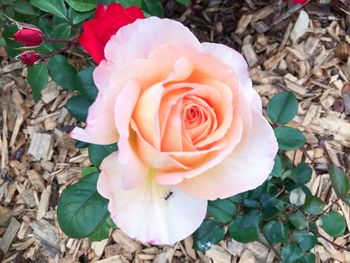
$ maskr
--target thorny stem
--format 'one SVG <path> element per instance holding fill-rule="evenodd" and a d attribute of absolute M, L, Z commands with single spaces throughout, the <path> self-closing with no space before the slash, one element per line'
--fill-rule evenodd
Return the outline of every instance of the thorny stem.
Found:
<path fill-rule="evenodd" d="M 68 50 L 72 47 L 76 46 L 78 44 L 77 39 L 78 38 L 66 39 L 46 39 L 45 37 L 45 41 L 47 42 L 62 43 L 66 43 L 66 46 L 63 48 L 59 50 L 53 52 L 49 54 L 41 54 L 40 60 L 43 61 L 47 59 L 55 56 L 59 54 L 63 53 Z"/>
<path fill-rule="evenodd" d="M 67 45 L 76 45 L 77 43 L 77 38 L 65 39 L 55 39 L 45 38 L 44 40 L 47 42 L 55 43 L 59 42 L 57 43 L 67 43 Z"/>

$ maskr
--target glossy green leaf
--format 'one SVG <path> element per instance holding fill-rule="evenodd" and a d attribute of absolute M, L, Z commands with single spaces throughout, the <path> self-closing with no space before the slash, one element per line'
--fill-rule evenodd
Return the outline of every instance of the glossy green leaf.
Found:
<path fill-rule="evenodd" d="M 300 262 L 303 263 L 314 263 L 316 262 L 316 258 L 315 254 L 311 253 L 306 253 L 302 258 Z"/>
<path fill-rule="evenodd" d="M 323 209 L 325 206 L 326 205 L 324 201 L 323 202 L 320 198 L 311 195 L 306 197 L 305 204 L 303 207 L 304 207 L 305 211 L 313 215 L 317 215 L 321 214 Z"/>
<path fill-rule="evenodd" d="M 67 60 L 64 56 L 60 55 L 56 55 L 48 60 L 48 65 L 49 73 L 52 79 L 59 85 L 63 88 L 69 90 L 69 89 L 73 89 L 76 85 L 77 80 L 77 76 L 75 68 L 69 64 Z"/>
<path fill-rule="evenodd" d="M 216 199 L 218 200 L 208 202 L 208 208 L 207 213 L 211 216 L 217 221 L 221 223 L 227 223 L 231 221 L 233 216 L 236 212 L 236 207 L 234 203 L 231 200 L 227 199 Z"/>
<path fill-rule="evenodd" d="M 269 118 L 272 122 L 273 123 L 282 124 L 282 125 L 287 123 L 294 118 L 297 112 L 298 108 L 298 103 L 297 99 L 293 93 L 285 91 L 278 94 L 273 97 L 272 98 L 269 102 L 267 106 L 267 113 Z"/>
<path fill-rule="evenodd" d="M 67 11 L 64 2 L 64 0 L 30 0 L 30 3 L 34 6 L 40 9 L 49 13 L 51 13 L 65 19 L 67 19 L 66 14 L 67 16 Z"/>
<path fill-rule="evenodd" d="M 296 211 L 296 212 L 289 214 L 288 217 L 289 222 L 298 230 L 302 230 L 307 228 L 308 226 L 308 222 L 306 218 L 303 213 L 299 212 L 301 211 Z"/>
<path fill-rule="evenodd" d="M 307 251 L 313 248 L 317 243 L 317 237 L 313 234 L 306 231 L 294 231 L 292 235 L 293 240 L 298 243 L 299 246 L 302 250 Z"/>
<path fill-rule="evenodd" d="M 78 12 L 73 9 L 70 7 L 68 10 L 68 16 L 71 21 L 74 24 L 72 25 L 76 25 L 82 22 L 83 21 L 88 19 L 92 17 L 93 15 L 93 11 L 85 12 Z"/>
<path fill-rule="evenodd" d="M 264 225 L 263 230 L 264 233 L 267 239 L 274 244 L 278 243 L 282 243 L 286 241 L 288 237 L 288 229 L 286 225 L 284 225 L 282 221 L 276 219 L 272 221 L 271 221 Z"/>
<path fill-rule="evenodd" d="M 279 147 L 279 149 L 287 151 L 292 150 L 294 150 L 304 145 L 305 143 L 305 138 L 303 134 L 294 128 L 282 126 L 281 127 L 277 127 L 274 129 L 275 135 L 276 136 Z"/>
<path fill-rule="evenodd" d="M 115 229 L 116 227 L 109 214 L 101 225 L 90 235 L 89 236 L 89 240 L 93 242 L 96 241 L 100 241 L 108 238 L 109 236 L 110 229 Z"/>
<path fill-rule="evenodd" d="M 69 38 L 71 34 L 71 29 L 72 29 L 70 25 L 66 23 L 63 23 L 56 25 L 51 33 L 51 37 L 54 39 L 65 39 L 65 40 L 69 39 Z M 65 45 L 65 43 L 51 43 L 54 48 L 59 49 L 63 48 Z"/>
<path fill-rule="evenodd" d="M 281 251 L 281 255 L 283 262 L 284 263 L 298 263 L 298 261 L 302 258 L 304 253 L 303 252 L 296 244 L 289 244 L 285 246 L 284 246 Z"/>
<path fill-rule="evenodd" d="M 345 195 L 349 192 L 350 186 L 349 178 L 347 177 L 342 169 L 333 165 L 330 165 L 329 168 L 329 173 L 332 184 L 333 187 L 338 197 L 339 196 L 340 197 Z"/>
<path fill-rule="evenodd" d="M 183 5 L 187 5 L 191 3 L 191 0 L 176 0 L 177 2 Z"/>
<path fill-rule="evenodd" d="M 331 236 L 333 237 L 337 237 L 341 235 L 345 232 L 346 226 L 346 224 L 343 216 L 339 213 L 334 211 L 331 211 L 326 214 L 325 214 L 320 218 L 321 222 L 321 226 L 323 230 Z"/>
<path fill-rule="evenodd" d="M 263 218 L 268 221 L 280 215 L 284 212 L 284 207 L 285 207 L 284 203 L 280 200 L 276 198 L 271 198 L 269 199 L 263 203 L 263 207 L 262 214 Z"/>
<path fill-rule="evenodd" d="M 107 208 L 108 200 L 100 196 L 96 188 L 97 181 L 99 174 L 95 173 L 83 177 L 79 182 L 66 188 L 62 193 L 58 203 L 57 215 L 59 224 L 62 230 L 71 238 L 81 238 L 86 237 L 93 233 L 103 222 L 108 214 Z"/>
<path fill-rule="evenodd" d="M 115 142 L 114 144 L 106 145 L 102 145 L 90 144 L 88 147 L 89 157 L 92 164 L 96 167 L 100 167 L 101 164 L 104 158 L 111 154 L 111 153 L 116 151 L 118 150 L 117 145 Z"/>
<path fill-rule="evenodd" d="M 259 226 L 260 218 L 259 211 L 257 210 L 252 210 L 242 216 L 236 216 L 234 220 L 230 223 L 229 228 L 229 232 L 231 237 L 237 241 L 243 243 L 251 242 L 253 241 L 257 241 L 259 238 Z"/>
<path fill-rule="evenodd" d="M 164 17 L 164 9 L 160 0 L 142 0 L 142 9 L 144 10 L 151 15 L 156 16 L 162 18 Z"/>
<path fill-rule="evenodd" d="M 32 89 L 33 97 L 34 101 L 37 102 L 40 100 L 41 95 L 41 91 L 46 87 L 48 80 L 48 70 L 45 64 L 38 64 L 27 68 L 28 69 L 28 73 L 27 80 Z"/>
<path fill-rule="evenodd" d="M 18 0 L 14 2 L 13 9 L 18 13 L 26 15 L 36 15 L 37 13 L 33 7 L 34 6 L 30 5 L 28 1 L 22 0 Z"/>
<path fill-rule="evenodd" d="M 296 188 L 291 191 L 289 197 L 290 203 L 296 206 L 301 206 L 305 204 L 306 196 L 305 192 L 300 188 Z"/>
<path fill-rule="evenodd" d="M 200 227 L 194 232 L 193 237 L 194 243 L 193 247 L 195 250 L 204 251 L 208 250 L 211 247 L 219 242 L 224 239 L 225 235 L 225 231 L 224 229 L 220 224 L 213 220 L 204 220 Z"/>
<path fill-rule="evenodd" d="M 18 30 L 17 26 L 13 24 L 13 25 L 8 26 L 4 27 L 3 31 L 2 32 L 2 36 L 4 39 L 6 43 L 5 46 L 7 52 L 9 56 L 15 57 L 22 52 L 19 48 L 21 47 L 21 44 L 13 40 L 13 34 L 17 32 Z"/>
<path fill-rule="evenodd" d="M 81 12 L 85 12 L 89 11 L 94 10 L 97 4 L 97 0 L 65 0 L 68 4 L 71 7 L 76 11 Z"/>
<path fill-rule="evenodd" d="M 87 117 L 89 108 L 91 103 L 85 99 L 81 96 L 73 96 L 67 101 L 66 106 L 67 109 L 71 115 L 75 118 L 80 121 L 85 121 Z"/>
<path fill-rule="evenodd" d="M 119 0 L 118 2 L 124 6 L 125 7 L 136 6 L 141 7 L 142 5 L 142 0 Z M 105 2 L 112 1 L 110 2 L 115 2 L 115 0 L 102 0 Z M 105 4 L 107 4 L 106 2 Z"/>
<path fill-rule="evenodd" d="M 346 196 L 342 198 L 342 201 L 348 205 L 349 207 L 350 205 L 350 194 L 346 195 Z"/>
<path fill-rule="evenodd" d="M 84 176 L 92 174 L 100 172 L 99 171 L 99 169 L 95 167 L 86 167 L 82 169 L 82 175 Z"/>
<path fill-rule="evenodd" d="M 75 89 L 79 91 L 83 97 L 91 102 L 93 102 L 97 96 L 98 90 L 95 84 L 93 79 L 93 75 L 92 75 L 95 68 L 94 66 L 90 66 L 92 67 L 85 68 L 78 73 L 78 82 L 76 86 L 75 85 Z"/>
<path fill-rule="evenodd" d="M 271 175 L 275 177 L 280 177 L 282 175 L 283 171 L 282 161 L 280 156 L 278 155 L 277 154 L 274 160 L 274 166 L 271 172 Z"/>
<path fill-rule="evenodd" d="M 312 174 L 312 168 L 306 164 L 302 162 L 303 163 L 299 163 L 293 170 L 293 174 L 295 179 L 297 183 L 304 184 L 308 183 L 310 181 Z"/>

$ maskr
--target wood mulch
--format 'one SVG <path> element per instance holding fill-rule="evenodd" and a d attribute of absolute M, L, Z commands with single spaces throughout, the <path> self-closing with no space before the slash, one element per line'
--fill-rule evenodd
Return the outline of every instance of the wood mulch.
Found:
<path fill-rule="evenodd" d="M 26 80 L 27 70 L 22 64 L 8 57 L 0 46 L 0 151 L 1 161 L 0 192 L 0 261 L 4 263 L 41 262 L 58 262 L 62 263 L 85 262 L 111 263 L 116 262 L 237 262 L 242 263 L 275 262 L 275 255 L 264 244 L 256 242 L 244 245 L 228 239 L 204 253 L 193 251 L 191 237 L 173 246 L 152 246 L 134 241 L 118 230 L 114 231 L 107 240 L 92 243 L 87 239 L 76 240 L 69 238 L 59 229 L 56 216 L 56 207 L 59 194 L 67 186 L 76 181 L 81 175 L 81 167 L 90 166 L 87 150 L 74 148 L 74 142 L 67 134 L 76 123 L 63 106 L 72 93 L 63 90 L 51 81 L 43 92 L 41 101 L 35 104 Z M 286 153 L 295 164 L 303 160 L 314 168 L 312 180 L 309 184 L 311 191 L 330 204 L 335 199 L 326 166 L 330 163 L 350 169 L 350 125 L 349 121 L 350 109 L 350 21 L 349 12 L 350 0 L 311 1 L 303 8 L 292 6 L 288 8 L 279 1 L 250 0 L 240 1 L 227 1 L 223 0 L 205 1 L 197 0 L 188 8 L 179 5 L 174 1 L 165 1 L 167 17 L 176 18 L 188 26 L 201 40 L 226 44 L 242 52 L 248 61 L 255 89 L 260 93 L 264 106 L 275 93 L 285 90 L 293 91 L 299 100 L 298 114 L 289 125 L 302 131 L 308 142 L 302 149 Z M 317 262 L 350 262 L 350 253 L 341 250 L 320 238 L 314 252 L 317 256 Z M 339 200 L 333 208 L 343 214 L 350 230 L 350 209 Z M 331 240 L 340 245 L 349 245 L 350 235 L 348 231 L 344 236 Z"/>

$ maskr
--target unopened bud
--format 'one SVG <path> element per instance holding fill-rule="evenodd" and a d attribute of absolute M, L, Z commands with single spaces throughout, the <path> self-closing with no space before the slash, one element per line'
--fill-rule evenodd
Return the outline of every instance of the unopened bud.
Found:
<path fill-rule="evenodd" d="M 40 56 L 36 51 L 32 50 L 22 52 L 19 56 L 18 54 L 17 58 L 19 58 L 22 62 L 22 63 L 26 65 L 31 66 L 40 61 Z"/>
<path fill-rule="evenodd" d="M 38 46 L 42 43 L 44 39 L 43 34 L 40 29 L 37 28 L 33 26 L 22 26 L 13 36 L 14 39 L 18 42 L 25 46 L 34 46 L 32 47 Z"/>

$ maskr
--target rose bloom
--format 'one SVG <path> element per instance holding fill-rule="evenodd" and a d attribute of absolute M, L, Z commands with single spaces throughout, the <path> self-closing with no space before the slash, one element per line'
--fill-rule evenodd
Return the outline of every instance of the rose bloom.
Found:
<path fill-rule="evenodd" d="M 109 210 L 112 218 L 121 229 L 130 236 L 144 242 L 155 244 L 171 244 L 187 237 L 197 229 L 206 215 L 207 201 L 231 196 L 258 187 L 266 180 L 274 164 L 274 158 L 278 149 L 272 128 L 263 116 L 260 96 L 253 90 L 246 61 L 238 52 L 224 45 L 209 43 L 200 43 L 187 27 L 173 20 L 149 17 L 124 26 L 109 40 L 104 50 L 105 59 L 99 64 L 93 74 L 94 80 L 99 90 L 96 100 L 90 108 L 85 129 L 75 128 L 71 134 L 74 139 L 97 144 L 109 144 L 118 142 L 119 151 L 112 154 L 105 158 L 100 167 L 101 171 L 97 187 L 100 194 L 109 200 Z"/>

